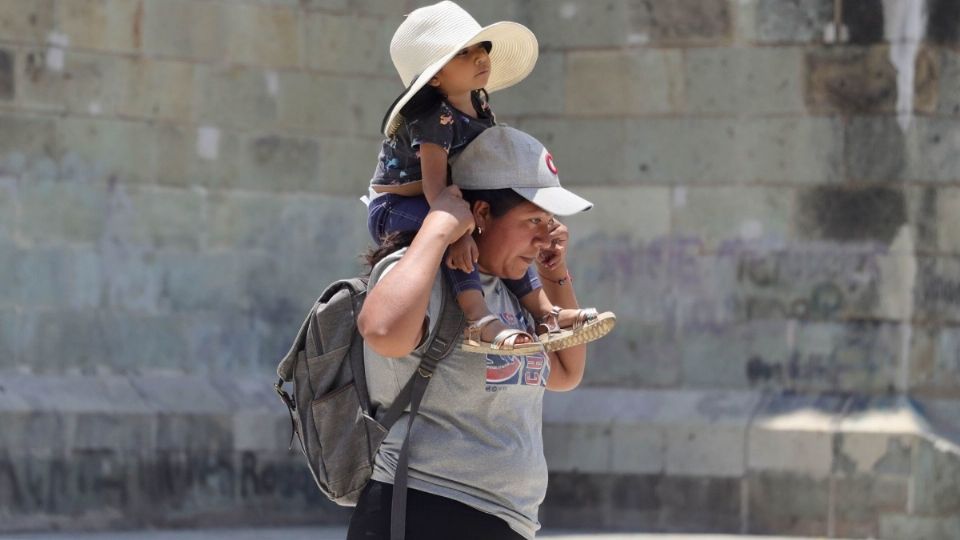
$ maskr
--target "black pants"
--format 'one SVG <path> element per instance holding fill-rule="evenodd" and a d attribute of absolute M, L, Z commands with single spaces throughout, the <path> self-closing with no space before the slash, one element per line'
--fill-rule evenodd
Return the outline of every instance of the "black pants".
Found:
<path fill-rule="evenodd" d="M 524 540 L 522 536 L 511 529 L 504 520 L 451 499 L 409 489 L 407 497 L 406 540 Z M 364 489 L 352 516 L 346 540 L 390 540 L 390 524 L 392 485 L 371 480 Z"/>

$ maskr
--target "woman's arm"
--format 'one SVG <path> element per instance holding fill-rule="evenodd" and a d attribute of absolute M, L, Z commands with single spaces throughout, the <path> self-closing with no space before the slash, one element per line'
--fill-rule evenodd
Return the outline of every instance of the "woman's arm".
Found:
<path fill-rule="evenodd" d="M 451 186 L 439 193 L 407 252 L 386 275 L 369 290 L 363 307 L 358 317 L 358 329 L 368 345 L 379 354 L 386 357 L 402 357 L 412 352 L 420 341 L 432 286 L 442 257 L 447 246 L 462 235 L 472 230 L 474 223 L 468 204 L 464 201 L 458 188 Z"/>
<path fill-rule="evenodd" d="M 566 260 L 566 249 L 569 238 L 567 227 L 557 221 L 557 225 L 551 232 L 551 247 L 542 250 L 537 265 L 544 291 L 553 303 L 562 308 L 579 308 L 571 279 L 567 279 L 569 275 Z M 581 345 L 550 353 L 551 369 L 546 388 L 555 391 L 567 391 L 576 388 L 581 381 L 585 370 L 586 352 L 586 345 Z"/>

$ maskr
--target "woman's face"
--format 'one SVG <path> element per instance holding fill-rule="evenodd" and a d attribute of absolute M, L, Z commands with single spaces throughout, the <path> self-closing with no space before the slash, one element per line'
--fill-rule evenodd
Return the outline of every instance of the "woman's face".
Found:
<path fill-rule="evenodd" d="M 534 263 L 541 249 L 549 245 L 549 236 L 553 215 L 526 200 L 499 218 L 493 218 L 489 211 L 489 205 L 481 201 L 474 205 L 474 216 L 483 233 L 475 236 L 479 252 L 478 265 L 481 271 L 503 278 L 516 279 L 523 277 L 530 265 Z"/>

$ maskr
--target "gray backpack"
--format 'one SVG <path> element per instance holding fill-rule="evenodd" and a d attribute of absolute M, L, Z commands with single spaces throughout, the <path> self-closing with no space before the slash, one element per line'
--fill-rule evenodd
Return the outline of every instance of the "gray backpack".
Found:
<path fill-rule="evenodd" d="M 403 539 L 410 430 L 427 385 L 438 363 L 449 354 L 464 324 L 463 314 L 453 298 L 448 286 L 444 281 L 439 320 L 431 333 L 414 353 L 422 359 L 418 368 L 387 410 L 375 410 L 370 401 L 364 369 L 363 340 L 357 329 L 356 320 L 365 298 L 368 283 L 362 277 L 336 281 L 328 286 L 315 303 L 302 324 L 290 349 L 276 369 L 280 379 L 274 387 L 289 411 L 293 433 L 298 440 L 312 476 L 323 493 L 335 503 L 346 506 L 356 506 L 361 491 L 370 479 L 377 450 L 392 426 L 408 406 L 410 411 L 407 436 L 402 445 L 393 488 L 392 539 Z M 403 255 L 398 251 L 378 263 L 373 275 Z M 292 382 L 292 396 L 283 389 L 283 384 Z"/>

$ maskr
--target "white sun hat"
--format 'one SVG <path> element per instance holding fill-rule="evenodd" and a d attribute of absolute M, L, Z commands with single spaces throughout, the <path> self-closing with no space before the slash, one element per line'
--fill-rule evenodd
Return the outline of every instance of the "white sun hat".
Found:
<path fill-rule="evenodd" d="M 535 205 L 557 216 L 567 216 L 588 210 L 594 206 L 591 202 L 562 187 L 559 180 L 558 170 L 551 154 L 537 139 L 526 133 L 511 127 L 500 125 L 486 129 L 465 147 L 463 151 L 451 159 L 452 180 L 461 190 L 478 190 L 511 189 Z"/>
<path fill-rule="evenodd" d="M 381 127 L 385 136 L 391 136 L 401 122 L 400 111 L 413 96 L 462 49 L 484 42 L 490 42 L 490 75 L 485 89 L 490 92 L 509 87 L 524 79 L 533 69 L 538 57 L 538 43 L 534 34 L 526 27 L 514 22 L 502 21 L 483 27 L 466 11 L 453 2 L 444 1 L 418 9 L 409 14 L 393 36 L 390 46 L 391 58 L 406 88 L 388 110 Z"/>

